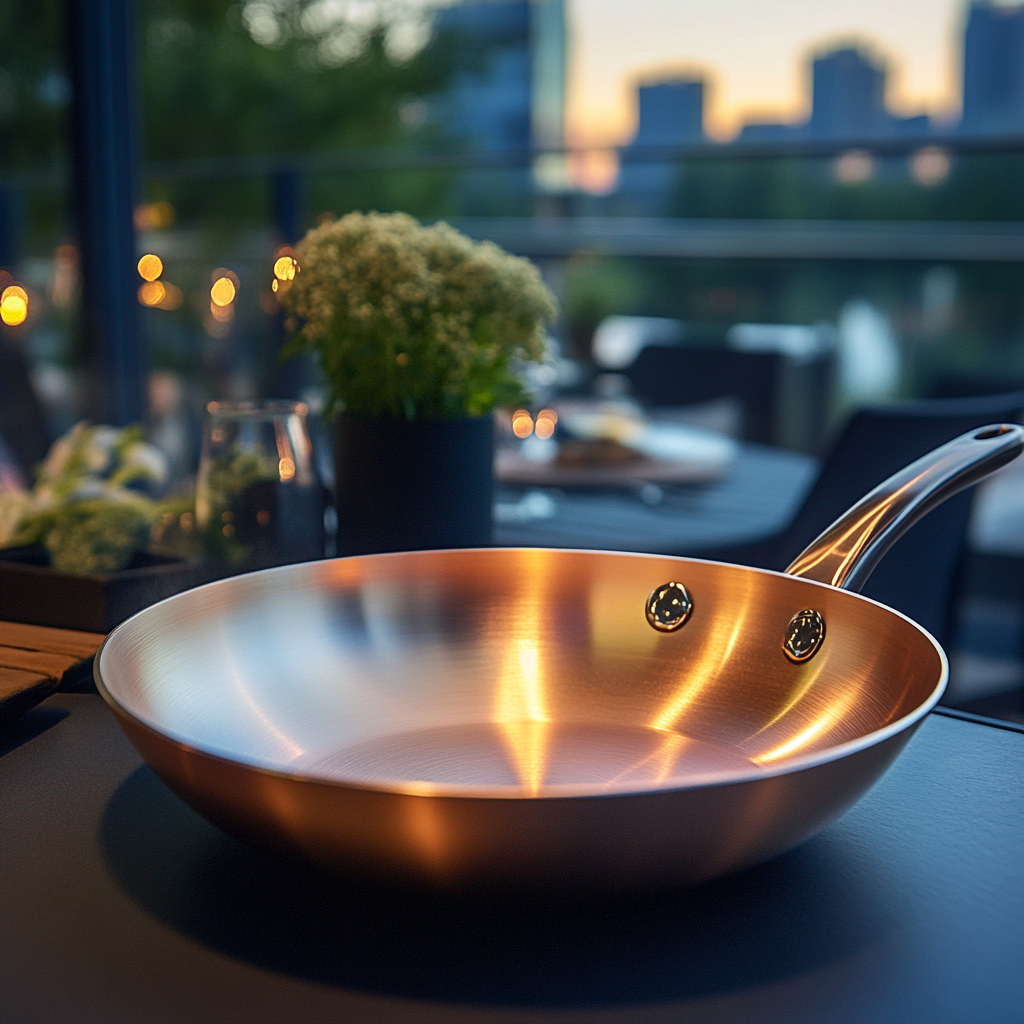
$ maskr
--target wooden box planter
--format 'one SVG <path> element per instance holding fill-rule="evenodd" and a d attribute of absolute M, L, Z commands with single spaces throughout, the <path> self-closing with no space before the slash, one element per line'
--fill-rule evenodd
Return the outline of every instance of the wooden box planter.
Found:
<path fill-rule="evenodd" d="M 102 575 L 80 575 L 60 572 L 50 567 L 48 555 L 43 547 L 0 548 L 0 620 L 105 634 L 137 611 L 169 596 L 225 574 L 210 565 L 171 556 L 140 552 L 126 570 Z"/>

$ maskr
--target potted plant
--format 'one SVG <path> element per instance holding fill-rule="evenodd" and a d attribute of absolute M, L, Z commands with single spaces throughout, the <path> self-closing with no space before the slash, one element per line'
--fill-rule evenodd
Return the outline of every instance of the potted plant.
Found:
<path fill-rule="evenodd" d="M 534 265 L 487 242 L 474 242 L 443 222 L 426 227 L 405 214 L 354 213 L 312 229 L 297 247 L 294 265 L 279 275 L 278 297 L 288 313 L 292 336 L 284 355 L 315 351 L 328 385 L 326 413 L 335 415 L 336 501 L 339 520 L 339 554 L 482 545 L 491 542 L 493 408 L 527 399 L 517 370 L 521 363 L 543 359 L 545 327 L 556 315 L 555 302 Z"/>

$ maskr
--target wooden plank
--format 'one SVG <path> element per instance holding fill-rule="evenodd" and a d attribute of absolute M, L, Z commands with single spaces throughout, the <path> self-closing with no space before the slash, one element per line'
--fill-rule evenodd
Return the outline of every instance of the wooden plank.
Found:
<path fill-rule="evenodd" d="M 0 621 L 0 645 L 30 650 L 69 655 L 82 659 L 92 656 L 105 638 L 104 634 L 60 629 L 55 628 Z"/>
<path fill-rule="evenodd" d="M 45 651 L 37 651 L 5 646 L 0 646 L 0 667 L 6 668 L 28 670 L 41 673 L 59 679 L 68 669 L 83 659 L 73 655 L 52 653 Z"/>
<path fill-rule="evenodd" d="M 48 674 L 44 674 L 12 668 L 0 667 L 0 701 L 3 701 L 24 690 L 30 689 L 40 683 L 53 678 Z"/>
<path fill-rule="evenodd" d="M 93 657 L 104 638 L 103 634 L 68 630 L 0 621 L 0 727 L 10 723 L 61 687 L 68 690 L 80 689 L 89 682 Z"/>

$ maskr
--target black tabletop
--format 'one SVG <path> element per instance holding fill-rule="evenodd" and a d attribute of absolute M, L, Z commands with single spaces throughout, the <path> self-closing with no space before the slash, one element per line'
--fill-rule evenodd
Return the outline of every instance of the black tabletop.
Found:
<path fill-rule="evenodd" d="M 728 546 L 764 537 L 784 527 L 817 475 L 819 463 L 813 457 L 770 447 L 742 443 L 735 463 L 721 480 L 703 484 L 662 486 L 644 491 L 641 485 L 616 489 L 542 490 L 549 500 L 533 505 L 522 501 L 532 488 L 498 487 L 494 543 L 501 546 L 576 547 L 661 553 L 676 553 Z"/>
<path fill-rule="evenodd" d="M 1024 1008 L 1024 734 L 933 714 L 883 780 L 842 819 L 803 847 L 768 864 L 695 889 L 572 903 L 551 899 L 447 898 L 331 878 L 239 845 L 189 810 L 142 765 L 100 699 L 92 694 L 54 696 L 0 739 L 0 1019 L 7 1021 L 405 1021 L 486 1022 L 825 1021 L 1020 1022 Z"/>

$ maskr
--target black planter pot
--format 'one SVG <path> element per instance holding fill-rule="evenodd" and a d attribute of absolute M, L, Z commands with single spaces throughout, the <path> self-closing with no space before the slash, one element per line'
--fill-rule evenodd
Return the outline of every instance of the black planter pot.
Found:
<path fill-rule="evenodd" d="M 491 543 L 493 486 L 493 419 L 489 416 L 452 420 L 412 421 L 341 414 L 337 419 L 335 438 L 336 495 L 339 555 L 440 548 L 487 546 Z"/>

